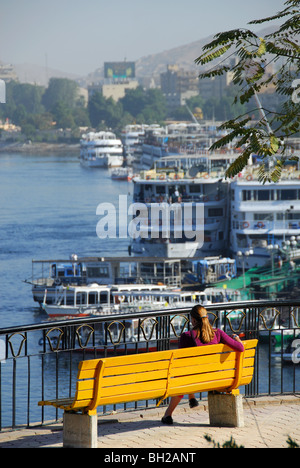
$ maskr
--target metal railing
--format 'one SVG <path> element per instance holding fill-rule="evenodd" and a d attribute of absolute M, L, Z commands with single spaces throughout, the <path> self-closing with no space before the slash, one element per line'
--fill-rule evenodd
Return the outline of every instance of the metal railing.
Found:
<path fill-rule="evenodd" d="M 189 309 L 165 309 L 167 310 L 65 320 L 4 329 L 0 329 L 0 430 L 43 423 L 61 418 L 62 412 L 51 407 L 38 407 L 38 401 L 72 396 L 75 390 L 78 364 L 81 360 L 99 358 L 105 356 L 162 350 L 177 347 L 180 335 L 190 327 Z M 259 344 L 256 355 L 254 377 L 252 383 L 243 390 L 246 397 L 256 396 L 300 393 L 300 301 L 292 302 L 252 301 L 207 305 L 211 324 L 229 334 L 236 333 L 242 334 L 246 339 L 259 338 Z M 109 408 L 103 408 L 103 412 L 147 407 L 152 402 L 136 402 L 133 406 L 127 405 Z"/>

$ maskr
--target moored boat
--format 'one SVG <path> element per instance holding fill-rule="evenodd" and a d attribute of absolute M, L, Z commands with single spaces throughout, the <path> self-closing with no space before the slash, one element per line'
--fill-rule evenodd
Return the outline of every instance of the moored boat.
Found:
<path fill-rule="evenodd" d="M 109 131 L 93 132 L 82 135 L 80 142 L 80 160 L 82 165 L 90 167 L 102 167 L 106 168 L 113 167 L 121 167 L 124 161 L 123 150 L 123 146 L 121 140 L 117 138 L 115 134 Z"/>
<path fill-rule="evenodd" d="M 111 176 L 112 180 L 123 181 L 131 181 L 133 177 L 133 174 L 132 169 L 128 168 L 120 168 L 113 170 Z"/>

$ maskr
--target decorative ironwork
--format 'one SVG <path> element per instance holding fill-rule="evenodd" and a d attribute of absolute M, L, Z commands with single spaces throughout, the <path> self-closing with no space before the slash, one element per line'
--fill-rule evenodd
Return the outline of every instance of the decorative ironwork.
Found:
<path fill-rule="evenodd" d="M 145 318 L 140 321 L 139 324 L 140 329 L 142 332 L 142 334 L 146 342 L 148 342 L 152 339 L 155 329 L 155 328 L 158 324 L 158 321 L 153 317 L 148 317 L 150 318 Z M 148 330 L 148 337 L 147 335 L 147 331 L 145 330 L 145 326 L 147 329 L 147 322 L 151 322 L 151 324 L 150 333 Z"/>
<path fill-rule="evenodd" d="M 180 314 L 179 316 L 178 314 L 172 317 L 171 316 L 170 322 L 171 328 L 175 336 L 175 337 L 180 338 L 181 335 L 189 322 L 189 318 L 185 315 Z M 178 327 L 172 322 L 175 322 L 177 318 L 179 318 L 183 319 L 179 329 L 179 334 L 177 333 Z"/>
<path fill-rule="evenodd" d="M 61 341 L 64 334 L 64 332 L 59 328 L 52 328 L 45 334 L 45 338 L 47 338 L 48 343 L 52 352 L 58 352 L 60 348 Z M 51 333 L 55 331 L 57 331 L 59 332 L 58 336 L 50 336 L 50 332 Z"/>
<path fill-rule="evenodd" d="M 295 315 L 295 312 L 298 317 L 299 313 L 299 308 L 297 308 L 299 307 L 295 308 L 295 311 L 293 307 L 291 310 L 291 314 L 292 320 L 293 318 L 294 325 L 296 328 L 300 328 L 300 321 L 298 321 Z"/>
<path fill-rule="evenodd" d="M 26 341 L 26 337 L 24 333 L 14 333 L 9 336 L 8 335 L 7 341 L 8 341 L 13 358 L 17 358 L 20 357 L 21 353 L 21 352 Z M 12 339 L 17 336 L 22 337 L 21 341 L 20 341 L 18 350 L 15 354 L 14 345 Z"/>
<path fill-rule="evenodd" d="M 219 318 L 217 314 L 210 311 L 208 311 L 208 315 L 210 323 L 214 328 L 217 323 L 218 323 L 219 319 Z M 211 317 L 215 317 L 214 318 L 212 321 Z"/>
<path fill-rule="evenodd" d="M 277 319 L 280 315 L 280 311 L 274 307 L 268 308 L 270 307 L 266 307 L 263 311 L 259 313 L 259 317 L 260 317 L 266 330 L 270 331 L 275 328 L 276 323 Z"/>
<path fill-rule="evenodd" d="M 112 321 L 107 327 L 107 331 L 109 335 L 111 343 L 112 344 L 115 346 L 119 344 L 120 344 L 123 334 L 125 330 L 125 326 L 123 322 L 116 320 Z M 121 326 L 121 328 L 119 331 L 119 333 L 116 341 L 114 341 L 113 336 L 111 329 L 115 324 L 117 324 Z"/>
<path fill-rule="evenodd" d="M 87 324 L 83 324 L 78 327 L 75 332 L 77 337 L 78 343 L 81 349 L 85 349 L 87 346 L 91 338 L 95 331 L 93 327 Z M 83 344 L 83 339 L 80 331 L 81 331 L 86 335 L 85 337 L 85 341 Z M 88 333 L 85 333 L 85 329 L 89 329 Z"/>
<path fill-rule="evenodd" d="M 246 317 L 246 312 L 241 310 L 235 310 L 237 309 L 226 312 L 226 318 L 230 328 L 232 332 L 236 333 L 240 333 L 242 329 L 243 324 Z M 241 316 L 240 320 L 239 318 L 238 320 L 237 316 Z M 236 328 L 232 325 L 237 325 L 237 328 Z M 230 317 L 231 313 L 233 315 Z"/>

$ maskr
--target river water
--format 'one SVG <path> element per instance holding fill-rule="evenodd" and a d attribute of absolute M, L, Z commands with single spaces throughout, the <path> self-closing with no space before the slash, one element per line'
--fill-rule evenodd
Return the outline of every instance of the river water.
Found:
<path fill-rule="evenodd" d="M 101 203 L 111 203 L 118 209 L 119 195 L 129 195 L 128 202 L 131 198 L 132 183 L 112 181 L 110 170 L 85 168 L 81 166 L 78 153 L 63 155 L 50 154 L 45 155 L 0 153 L 0 218 L 1 222 L 0 237 L 0 328 L 35 323 L 45 319 L 32 299 L 31 286 L 22 281 L 31 276 L 31 267 L 32 259 L 54 259 L 59 258 L 68 259 L 70 254 L 108 256 L 127 255 L 129 241 L 125 239 L 99 239 L 96 232 L 96 227 L 100 217 L 96 215 L 97 206 Z"/>

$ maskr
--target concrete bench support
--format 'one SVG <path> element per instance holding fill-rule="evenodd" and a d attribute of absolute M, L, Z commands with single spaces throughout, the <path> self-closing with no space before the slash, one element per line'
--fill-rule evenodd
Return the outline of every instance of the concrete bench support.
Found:
<path fill-rule="evenodd" d="M 208 392 L 208 403 L 210 424 L 213 426 L 226 427 L 244 427 L 244 419 L 243 406 L 242 395 L 226 394 L 220 394 L 212 392 Z"/>
<path fill-rule="evenodd" d="M 97 435 L 97 415 L 79 414 L 68 412 L 64 412 L 63 423 L 63 446 L 66 448 L 98 448 Z"/>

